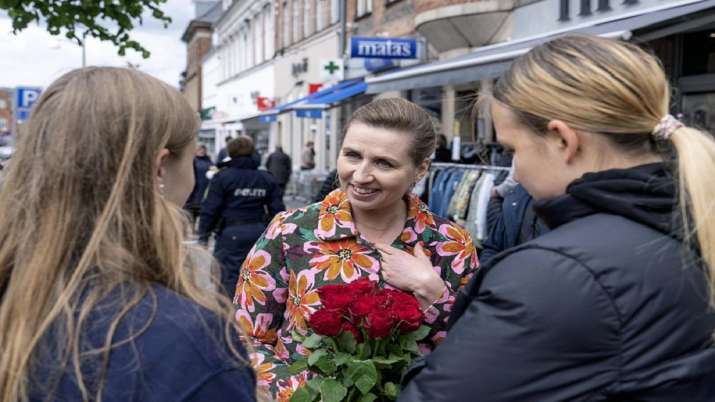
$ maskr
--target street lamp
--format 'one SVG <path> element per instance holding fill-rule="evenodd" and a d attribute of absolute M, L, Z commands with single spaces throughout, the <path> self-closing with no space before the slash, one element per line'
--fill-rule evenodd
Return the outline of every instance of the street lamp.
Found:
<path fill-rule="evenodd" d="M 82 68 L 86 67 L 86 38 L 89 32 L 90 31 L 85 31 L 82 36 Z"/>

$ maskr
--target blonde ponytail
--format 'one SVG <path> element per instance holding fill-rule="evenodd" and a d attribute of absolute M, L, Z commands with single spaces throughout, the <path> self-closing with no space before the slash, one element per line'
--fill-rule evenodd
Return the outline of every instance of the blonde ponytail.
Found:
<path fill-rule="evenodd" d="M 708 271 L 711 305 L 715 306 L 715 156 L 715 140 L 709 135 L 693 128 L 683 127 L 674 131 L 670 139 L 677 153 L 677 160 L 680 206 L 681 215 L 683 220 L 684 237 L 686 241 L 697 245 Z"/>

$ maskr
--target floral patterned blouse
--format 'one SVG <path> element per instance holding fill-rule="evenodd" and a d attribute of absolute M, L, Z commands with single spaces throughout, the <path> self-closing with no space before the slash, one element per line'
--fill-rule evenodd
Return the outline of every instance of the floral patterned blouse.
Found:
<path fill-rule="evenodd" d="M 233 302 L 239 306 L 235 316 L 257 351 L 251 357 L 257 372 L 259 386 L 268 388 L 275 400 L 287 401 L 296 388 L 304 384 L 308 375 L 289 376 L 287 368 L 295 354 L 305 355 L 309 352 L 291 338 L 292 330 L 304 335 L 309 333 L 307 319 L 320 305 L 317 289 L 326 284 L 348 283 L 362 277 L 367 277 L 377 282 L 380 287 L 390 287 L 380 279 L 381 263 L 379 253 L 374 246 L 357 232 L 346 193 L 336 189 L 321 202 L 299 209 L 278 214 L 253 247 L 242 267 Z M 391 246 L 411 252 L 417 242 L 421 242 L 435 269 L 445 281 L 447 288 L 439 300 L 425 312 L 425 323 L 433 328 L 427 340 L 421 347 L 426 354 L 444 338 L 447 320 L 458 289 L 467 282 L 478 266 L 476 251 L 469 235 L 464 229 L 431 213 L 417 197 L 412 194 L 408 195 L 408 215 L 401 235 Z"/>

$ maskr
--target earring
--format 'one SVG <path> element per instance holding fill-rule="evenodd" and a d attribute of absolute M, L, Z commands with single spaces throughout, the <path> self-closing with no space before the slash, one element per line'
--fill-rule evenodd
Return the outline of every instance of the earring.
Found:
<path fill-rule="evenodd" d="M 163 195 L 164 194 L 164 190 L 165 186 L 163 182 L 159 181 L 158 187 L 159 189 L 159 193 Z"/>

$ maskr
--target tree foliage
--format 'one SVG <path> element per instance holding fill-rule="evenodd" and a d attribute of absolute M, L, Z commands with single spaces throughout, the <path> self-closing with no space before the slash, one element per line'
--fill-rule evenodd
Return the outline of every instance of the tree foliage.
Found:
<path fill-rule="evenodd" d="M 130 32 L 137 24 L 141 25 L 143 21 L 142 14 L 148 10 L 154 18 L 162 22 L 165 28 L 171 23 L 171 18 L 165 14 L 160 8 L 167 0 L 0 0 L 0 9 L 5 9 L 12 20 L 14 34 L 21 31 L 33 22 L 46 23 L 48 32 L 53 35 L 63 35 L 81 45 L 88 35 L 104 41 L 112 42 L 118 49 L 118 53 L 123 56 L 127 49 L 132 49 L 142 54 L 144 58 L 150 57 L 150 52 L 130 36 Z"/>

